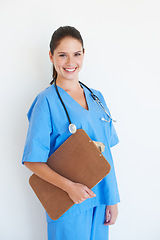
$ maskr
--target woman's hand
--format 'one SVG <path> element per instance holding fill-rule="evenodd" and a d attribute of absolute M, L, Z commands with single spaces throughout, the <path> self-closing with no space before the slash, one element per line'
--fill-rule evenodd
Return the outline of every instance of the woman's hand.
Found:
<path fill-rule="evenodd" d="M 104 224 L 105 225 L 110 225 L 115 224 L 118 214 L 118 204 L 114 204 L 116 205 L 108 205 L 106 206 L 106 210 L 105 214 L 106 216 L 106 220 Z"/>
<path fill-rule="evenodd" d="M 96 196 L 93 191 L 86 186 L 82 184 L 73 182 L 72 183 L 71 185 L 67 191 L 67 192 L 69 196 L 72 200 L 73 202 L 77 204 L 82 202 L 88 198 L 91 198 Z"/>

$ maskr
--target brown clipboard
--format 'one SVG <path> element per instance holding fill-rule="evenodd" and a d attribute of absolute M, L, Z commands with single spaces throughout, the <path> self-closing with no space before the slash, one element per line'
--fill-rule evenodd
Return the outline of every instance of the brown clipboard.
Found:
<path fill-rule="evenodd" d="M 110 172 L 111 166 L 98 148 L 83 129 L 77 129 L 76 133 L 71 135 L 52 155 L 48 158 L 47 163 L 49 167 L 64 177 L 69 179 L 74 182 L 81 183 L 85 185 L 91 189 L 98 183 Z M 56 186 L 42 179 L 33 173 L 29 180 L 30 185 L 51 219 L 56 220 L 60 217 L 70 208 L 75 204 L 69 196 L 67 192 Z"/>

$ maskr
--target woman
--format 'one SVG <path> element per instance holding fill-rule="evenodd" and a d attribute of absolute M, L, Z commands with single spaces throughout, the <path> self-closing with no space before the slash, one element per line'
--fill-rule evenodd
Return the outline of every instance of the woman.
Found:
<path fill-rule="evenodd" d="M 82 38 L 79 31 L 73 27 L 65 26 L 57 29 L 53 34 L 51 39 L 49 55 L 50 59 L 53 64 L 53 79 L 51 85 L 37 95 L 30 108 L 27 115 L 29 122 L 28 131 L 23 154 L 22 163 L 37 175 L 54 185 L 59 187 L 66 191 L 75 204 L 57 220 L 52 220 L 46 212 L 47 224 L 48 240 L 73 240 L 71 239 L 95 240 L 108 239 L 108 230 L 109 226 L 115 223 L 118 213 L 118 208 L 117 203 L 120 201 L 113 161 L 110 148 L 119 142 L 112 120 L 108 123 L 109 117 L 93 99 L 88 89 L 81 85 L 79 82 L 78 74 L 82 67 L 85 52 Z M 111 170 L 109 174 L 98 183 L 92 190 L 82 184 L 73 182 L 67 179 L 50 169 L 46 163 L 48 158 L 70 135 L 68 128 L 68 120 L 62 104 L 57 94 L 54 83 L 55 79 L 57 87 L 71 118 L 73 123 L 79 128 L 83 128 L 93 141 L 101 142 L 105 145 L 105 149 L 102 155 L 107 159 L 111 166 Z M 95 95 L 97 95 L 109 114 L 110 113 L 103 96 L 99 90 L 91 89 Z"/>

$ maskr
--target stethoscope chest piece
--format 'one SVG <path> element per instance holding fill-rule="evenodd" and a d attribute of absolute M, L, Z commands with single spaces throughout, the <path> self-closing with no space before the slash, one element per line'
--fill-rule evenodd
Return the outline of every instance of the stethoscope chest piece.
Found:
<path fill-rule="evenodd" d="M 72 134 L 76 133 L 77 129 L 76 125 L 72 123 L 69 125 L 69 130 Z"/>

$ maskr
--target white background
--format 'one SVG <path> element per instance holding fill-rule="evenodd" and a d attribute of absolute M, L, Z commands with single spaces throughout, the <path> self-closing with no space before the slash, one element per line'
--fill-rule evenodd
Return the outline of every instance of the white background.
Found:
<path fill-rule="evenodd" d="M 35 0 L 22 1 L 0 0 L 0 79 L 1 83 L 0 88 L 0 111 L 1 115 L 0 120 L 1 171 L 0 178 L 0 240 L 43 240 L 47 239 L 45 212 L 29 186 L 28 179 L 32 172 L 22 165 L 21 161 L 28 125 L 26 114 L 33 100 L 37 94 L 48 86 L 52 76 L 52 66 L 48 55 L 51 36 L 58 27 L 68 25 L 76 27 L 80 32 L 83 38 L 86 51 L 83 67 L 78 78 L 89 87 L 100 90 L 104 96 L 113 117 L 117 119 L 115 127 L 120 140 L 119 144 L 112 149 L 121 200 L 119 207 L 119 214 L 116 224 L 110 227 L 110 240 L 160 240 L 159 224 L 160 200 L 159 186 L 160 152 L 159 138 L 160 134 L 160 68 L 160 4 L 158 0 L 120 0 L 98 0 L 78 1 L 72 0 L 64 1 L 45 0 L 47 1 Z"/>

